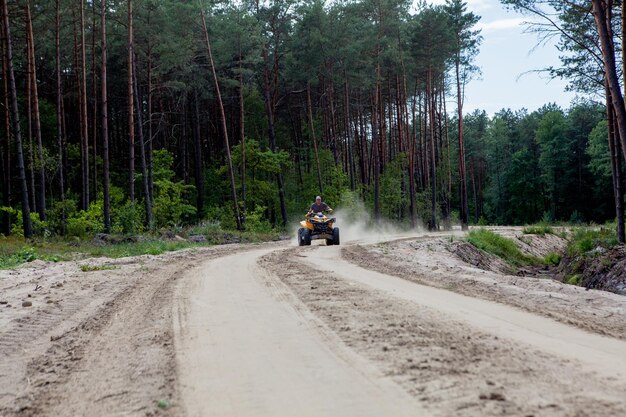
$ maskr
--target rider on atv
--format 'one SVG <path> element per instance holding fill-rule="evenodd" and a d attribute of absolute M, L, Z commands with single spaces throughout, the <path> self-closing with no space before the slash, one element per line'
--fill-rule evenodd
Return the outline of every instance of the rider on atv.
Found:
<path fill-rule="evenodd" d="M 311 216 L 312 214 L 328 212 L 328 213 L 332 213 L 333 209 L 329 207 L 326 203 L 322 202 L 322 200 L 321 196 L 317 196 L 308 213 L 307 212 L 307 216 Z"/>
<path fill-rule="evenodd" d="M 327 217 L 324 213 L 334 211 L 327 204 L 323 203 L 321 197 L 317 195 L 315 202 L 311 207 L 306 216 L 306 220 L 300 222 L 301 226 L 298 231 L 298 246 L 307 246 L 311 245 L 311 240 L 320 239 L 326 239 L 326 246 L 336 245 L 340 244 L 339 228 L 335 226 L 336 219 Z"/>

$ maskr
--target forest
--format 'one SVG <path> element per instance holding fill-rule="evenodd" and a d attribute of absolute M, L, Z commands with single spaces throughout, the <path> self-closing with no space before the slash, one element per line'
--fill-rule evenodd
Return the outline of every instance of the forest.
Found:
<path fill-rule="evenodd" d="M 134 234 L 209 222 L 231 230 L 281 229 L 303 215 L 317 193 L 330 205 L 349 211 L 364 204 L 373 221 L 386 220 L 410 227 L 423 226 L 433 230 L 476 224 L 528 224 L 537 222 L 614 223 L 623 243 L 623 159 L 626 148 L 626 112 L 623 94 L 621 47 L 626 5 L 618 1 L 501 1 L 513 9 L 542 19 L 532 28 L 544 36 L 557 37 L 562 67 L 543 70 L 570 81 L 570 88 L 587 96 L 565 109 L 549 103 L 539 109 L 503 109 L 492 116 L 482 111 L 464 112 L 466 85 L 481 74 L 475 62 L 483 38 L 477 25 L 480 19 L 463 0 L 447 0 L 443 6 L 402 0 L 267 0 L 217 1 L 137 0 L 1 0 L 3 125 L 0 129 L 0 231 L 3 235 L 88 237 L 98 233 Z"/>

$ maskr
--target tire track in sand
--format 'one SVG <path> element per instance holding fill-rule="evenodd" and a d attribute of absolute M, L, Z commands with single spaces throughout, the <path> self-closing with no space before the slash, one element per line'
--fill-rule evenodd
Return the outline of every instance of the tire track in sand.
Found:
<path fill-rule="evenodd" d="M 318 417 L 322 416 L 363 417 L 372 416 L 417 417 L 425 414 L 418 404 L 396 384 L 384 377 L 366 361 L 341 344 L 328 347 L 328 338 L 315 327 L 319 324 L 312 315 L 297 310 L 264 282 L 256 260 L 272 251 L 265 250 L 240 254 L 213 260 L 189 272 L 178 287 L 175 304 L 175 335 L 181 396 L 188 416 Z"/>

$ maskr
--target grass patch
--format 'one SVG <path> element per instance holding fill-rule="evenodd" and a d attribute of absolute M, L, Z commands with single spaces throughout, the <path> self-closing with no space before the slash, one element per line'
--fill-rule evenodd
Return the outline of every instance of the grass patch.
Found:
<path fill-rule="evenodd" d="M 615 230 L 602 227 L 598 229 L 594 228 L 586 228 L 576 229 L 572 234 L 567 249 L 568 256 L 573 257 L 584 255 L 592 251 L 597 248 L 610 249 L 619 244 Z"/>
<path fill-rule="evenodd" d="M 544 262 L 539 258 L 524 254 L 514 242 L 513 240 L 502 236 L 492 231 L 484 229 L 480 229 L 470 231 L 467 238 L 468 242 L 479 249 L 496 256 L 515 266 L 520 266 L 539 265 Z"/>
<path fill-rule="evenodd" d="M 537 224 L 539 225 L 531 225 L 525 226 L 523 230 L 523 234 L 527 234 L 540 235 L 542 236 L 548 234 L 555 234 L 554 230 L 551 226 L 542 224 Z"/>
<path fill-rule="evenodd" d="M 577 274 L 571 276 L 567 279 L 567 283 L 571 285 L 573 285 L 580 286 L 582 279 L 581 275 Z"/>
<path fill-rule="evenodd" d="M 550 253 L 544 257 L 544 263 L 547 265 L 555 266 L 559 265 L 562 259 L 562 257 L 558 254 L 554 252 Z"/>
<path fill-rule="evenodd" d="M 143 255 L 158 255 L 168 252 L 191 248 L 211 246 L 226 243 L 255 243 L 276 240 L 280 237 L 280 231 L 270 230 L 266 232 L 241 231 L 228 231 L 211 224 L 204 224 L 180 231 L 180 235 L 185 236 L 200 235 L 206 237 L 206 242 L 194 242 L 186 240 L 171 240 L 150 235 L 145 235 L 120 241 L 119 243 L 104 243 L 100 241 L 58 238 L 34 239 L 27 242 L 22 238 L 12 236 L 6 237 L 0 235 L 0 269 L 11 269 L 23 264 L 37 259 L 53 262 L 84 259 L 91 257 L 100 257 L 119 258 Z"/>
<path fill-rule="evenodd" d="M 78 247 L 79 251 L 89 257 L 100 257 L 119 258 L 144 255 L 159 255 L 167 252 L 196 247 L 209 246 L 209 243 L 198 243 L 183 241 L 150 240 L 135 242 L 128 242 L 110 245 L 98 245 L 91 243 L 87 243 Z"/>
<path fill-rule="evenodd" d="M 39 259 L 55 262 L 61 261 L 61 257 L 57 254 L 60 252 L 59 246 L 45 250 L 41 250 L 36 242 L 29 242 L 27 245 L 22 238 L 7 238 L 0 236 L 0 269 L 9 269 L 14 268 L 22 264 L 30 262 Z"/>
<path fill-rule="evenodd" d="M 96 265 L 84 264 L 80 266 L 81 271 L 86 272 L 88 272 L 110 270 L 118 269 L 118 267 L 111 265 Z"/>

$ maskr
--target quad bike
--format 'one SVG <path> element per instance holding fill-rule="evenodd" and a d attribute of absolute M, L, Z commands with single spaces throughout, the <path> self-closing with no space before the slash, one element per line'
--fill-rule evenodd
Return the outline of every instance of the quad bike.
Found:
<path fill-rule="evenodd" d="M 326 246 L 336 245 L 340 245 L 340 239 L 339 228 L 334 226 L 336 219 L 334 218 L 329 218 L 323 213 L 320 212 L 307 215 L 306 220 L 300 222 L 302 227 L 298 230 L 298 246 L 310 246 L 312 240 L 321 239 L 326 239 Z"/>

